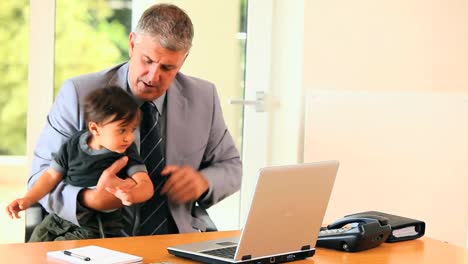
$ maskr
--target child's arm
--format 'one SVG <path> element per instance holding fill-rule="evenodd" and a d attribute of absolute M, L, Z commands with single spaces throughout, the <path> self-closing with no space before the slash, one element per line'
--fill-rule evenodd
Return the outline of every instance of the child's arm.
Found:
<path fill-rule="evenodd" d="M 134 181 L 136 185 L 132 188 L 112 187 L 107 187 L 106 190 L 113 194 L 122 201 L 122 204 L 128 206 L 136 203 L 140 203 L 146 201 L 152 197 L 154 193 L 153 185 L 151 180 L 149 176 L 146 172 L 137 172 L 130 177 L 132 178 L 128 178 L 124 181 Z"/>
<path fill-rule="evenodd" d="M 20 218 L 18 214 L 21 211 L 26 209 L 32 205 L 32 204 L 36 203 L 43 197 L 55 188 L 62 179 L 62 175 L 53 169 L 49 168 L 42 174 L 23 198 L 16 199 L 8 205 L 6 209 L 8 214 L 12 218 Z"/>

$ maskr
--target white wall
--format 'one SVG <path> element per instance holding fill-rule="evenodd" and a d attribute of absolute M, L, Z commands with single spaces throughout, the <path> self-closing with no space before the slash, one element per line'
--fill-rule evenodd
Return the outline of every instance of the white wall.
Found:
<path fill-rule="evenodd" d="M 465 247 L 468 221 L 468 121 L 468 0 L 421 0 L 405 1 L 401 0 L 315 1 L 306 1 L 304 86 L 309 94 L 305 138 L 305 160 L 337 159 L 342 162 L 325 220 L 329 221 L 350 213 L 367 210 L 377 210 L 425 220 L 427 226 L 425 235 Z"/>

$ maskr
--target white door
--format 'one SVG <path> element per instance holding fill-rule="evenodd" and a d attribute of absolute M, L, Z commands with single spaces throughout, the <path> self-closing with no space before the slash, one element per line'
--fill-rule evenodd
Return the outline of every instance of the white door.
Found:
<path fill-rule="evenodd" d="M 248 0 L 246 65 L 244 101 L 254 101 L 254 104 L 244 104 L 243 135 L 242 157 L 243 165 L 243 176 L 240 196 L 239 219 L 239 227 L 242 228 L 246 219 L 257 177 L 259 169 L 268 164 L 269 151 L 268 144 L 269 140 L 268 125 L 268 111 L 272 111 L 267 103 L 268 97 L 270 94 L 270 73 L 272 37 L 272 4 L 270 0 Z"/>
<path fill-rule="evenodd" d="M 242 110 L 242 138 L 241 157 L 243 164 L 243 174 L 241 190 L 220 203 L 209 209 L 209 213 L 219 230 L 229 230 L 242 228 L 249 208 L 258 170 L 268 164 L 269 151 L 268 116 L 269 107 L 266 102 L 270 84 L 270 68 L 265 65 L 269 65 L 271 55 L 272 5 L 271 0 L 249 0 L 247 10 L 246 44 L 245 59 L 245 69 L 244 94 L 243 98 L 229 97 L 229 103 L 224 110 L 233 108 Z"/>
<path fill-rule="evenodd" d="M 302 39 L 304 27 L 303 1 L 272 0 L 252 0 L 248 2 L 245 95 L 244 103 L 242 156 L 243 164 L 243 179 L 240 194 L 239 223 L 241 229 L 244 225 L 249 209 L 259 170 L 266 166 L 301 163 L 303 159 L 304 109 L 302 77 L 303 71 L 302 63 L 303 53 L 303 43 Z"/>

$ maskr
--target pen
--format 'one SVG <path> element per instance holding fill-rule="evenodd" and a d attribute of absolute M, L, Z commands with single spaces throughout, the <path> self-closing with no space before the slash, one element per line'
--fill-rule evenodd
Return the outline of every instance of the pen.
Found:
<path fill-rule="evenodd" d="M 85 261 L 89 261 L 92 259 L 89 257 L 85 256 L 74 253 L 70 251 L 65 250 L 65 251 L 62 252 L 65 254 L 65 255 L 73 257 L 78 258 Z"/>

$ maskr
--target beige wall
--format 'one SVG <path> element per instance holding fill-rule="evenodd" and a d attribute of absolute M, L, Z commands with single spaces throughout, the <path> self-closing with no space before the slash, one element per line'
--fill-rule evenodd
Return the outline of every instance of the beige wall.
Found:
<path fill-rule="evenodd" d="M 404 0 L 315 1 L 305 1 L 304 86 L 308 94 L 305 135 L 305 161 L 328 159 L 340 159 L 341 166 L 325 220 L 329 221 L 350 213 L 366 210 L 378 210 L 424 220 L 427 224 L 426 235 L 464 247 L 467 245 L 468 207 L 468 31 L 468 0 Z"/>
<path fill-rule="evenodd" d="M 461 91 L 468 92 L 468 42 L 468 2 L 464 0 L 381 0 L 377 1 L 369 0 L 346 1 L 334 0 L 323 1 L 309 0 L 306 3 L 305 55 L 306 87 L 313 87 L 380 90 Z"/>

